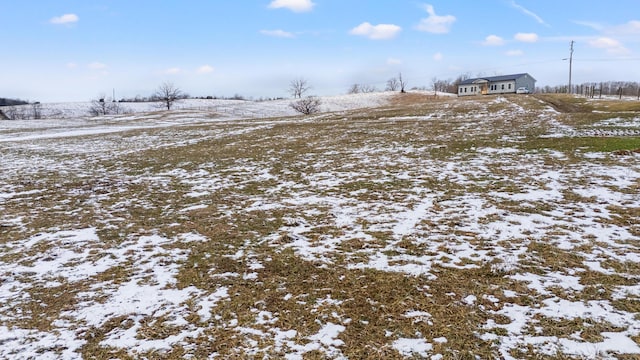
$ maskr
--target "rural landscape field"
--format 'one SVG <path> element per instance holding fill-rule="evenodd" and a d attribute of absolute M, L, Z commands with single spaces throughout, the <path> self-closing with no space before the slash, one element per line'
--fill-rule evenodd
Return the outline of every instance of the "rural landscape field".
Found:
<path fill-rule="evenodd" d="M 557 94 L 454 97 L 411 92 L 351 95 L 323 101 L 324 112 L 308 116 L 294 115 L 286 102 L 213 101 L 207 107 L 58 120 L 0 121 L 0 359 L 640 359 L 640 101 L 611 99 L 595 100 Z"/>

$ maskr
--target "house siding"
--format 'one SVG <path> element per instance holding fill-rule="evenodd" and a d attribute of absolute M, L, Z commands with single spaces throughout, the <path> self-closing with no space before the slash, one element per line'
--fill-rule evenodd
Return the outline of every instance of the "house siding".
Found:
<path fill-rule="evenodd" d="M 514 81 L 502 81 L 498 82 L 492 82 L 489 84 L 489 88 L 488 93 L 491 94 L 496 94 L 515 93 L 516 89 L 515 84 L 517 83 Z"/>
<path fill-rule="evenodd" d="M 527 74 L 525 74 L 525 75 L 515 80 L 516 85 L 516 89 L 522 87 L 524 87 L 532 93 L 535 89 L 535 81 L 532 77 Z"/>
<path fill-rule="evenodd" d="M 524 87 L 533 92 L 535 88 L 535 79 L 528 74 L 520 74 L 482 78 L 473 79 L 469 79 L 461 83 L 458 87 L 458 96 L 469 96 L 483 94 L 503 94 L 516 93 L 517 88 Z M 485 87 L 486 91 L 483 91 L 483 87 Z"/>
<path fill-rule="evenodd" d="M 471 85 L 459 86 L 458 94 L 462 96 L 466 96 L 475 95 L 481 94 L 481 86 L 477 84 L 469 84 Z"/>

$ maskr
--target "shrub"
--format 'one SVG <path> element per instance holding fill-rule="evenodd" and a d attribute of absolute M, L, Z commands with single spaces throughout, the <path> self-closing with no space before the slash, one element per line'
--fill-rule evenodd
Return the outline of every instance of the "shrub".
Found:
<path fill-rule="evenodd" d="M 320 112 L 321 101 L 318 97 L 311 96 L 310 97 L 304 98 L 291 103 L 290 105 L 293 109 L 302 114 L 307 115 L 314 114 Z"/>

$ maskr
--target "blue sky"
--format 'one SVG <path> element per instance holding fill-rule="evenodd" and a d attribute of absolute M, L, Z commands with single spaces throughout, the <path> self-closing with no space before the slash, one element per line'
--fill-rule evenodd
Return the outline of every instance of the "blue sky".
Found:
<path fill-rule="evenodd" d="M 0 0 L 0 31 L 3 35 L 0 88 L 0 97 L 16 97 L 33 101 L 87 101 L 116 90 L 116 97 L 148 96 L 163 82 L 169 81 L 193 96 L 206 96 L 286 97 L 289 81 L 304 77 L 313 87 L 310 93 L 321 95 L 344 94 L 353 83 L 372 85 L 382 89 L 387 79 L 402 73 L 409 86 L 429 86 L 432 78 L 449 79 L 466 72 L 474 76 L 528 72 L 538 80 L 538 85 L 556 85 L 568 82 L 568 61 L 570 40 L 575 40 L 573 83 L 611 80 L 640 81 L 640 1 L 535 0 L 368 0 L 134 0 Z"/>

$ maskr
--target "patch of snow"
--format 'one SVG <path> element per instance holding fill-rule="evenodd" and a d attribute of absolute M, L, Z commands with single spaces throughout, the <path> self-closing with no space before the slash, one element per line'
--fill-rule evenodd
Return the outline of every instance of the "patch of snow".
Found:
<path fill-rule="evenodd" d="M 433 349 L 433 345 L 427 342 L 423 339 L 401 338 L 393 342 L 392 346 L 403 356 L 410 357 L 414 356 L 427 357 Z"/>

